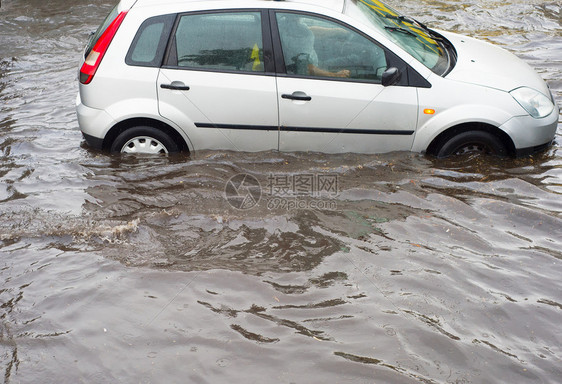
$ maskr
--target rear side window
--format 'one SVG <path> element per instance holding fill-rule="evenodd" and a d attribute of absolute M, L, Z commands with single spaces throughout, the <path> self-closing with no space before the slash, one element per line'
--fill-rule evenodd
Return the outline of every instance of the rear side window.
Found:
<path fill-rule="evenodd" d="M 159 67 L 162 63 L 162 59 L 164 55 L 167 41 L 175 19 L 175 14 L 159 16 L 147 19 L 140 27 L 132 43 L 125 60 L 128 65 L 139 66 Z"/>
<path fill-rule="evenodd" d="M 199 69 L 235 71 L 264 72 L 263 45 L 261 17 L 260 12 L 220 12 L 205 14 L 191 14 L 181 16 L 174 37 L 169 57 L 168 64 L 172 66 Z"/>

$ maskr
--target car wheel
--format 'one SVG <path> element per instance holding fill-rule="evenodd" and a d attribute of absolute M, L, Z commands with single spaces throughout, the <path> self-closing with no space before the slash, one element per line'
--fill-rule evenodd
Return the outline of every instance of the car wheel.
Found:
<path fill-rule="evenodd" d="M 150 154 L 166 154 L 179 152 L 178 145 L 167 134 L 160 130 L 149 126 L 141 126 L 128 129 L 117 136 L 111 147 L 111 153 Z"/>
<path fill-rule="evenodd" d="M 457 156 L 467 154 L 488 154 L 500 156 L 506 155 L 507 153 L 506 147 L 497 136 L 485 131 L 468 131 L 456 135 L 446 140 L 440 148 L 436 152 L 436 156 L 441 158 L 453 155 Z"/>

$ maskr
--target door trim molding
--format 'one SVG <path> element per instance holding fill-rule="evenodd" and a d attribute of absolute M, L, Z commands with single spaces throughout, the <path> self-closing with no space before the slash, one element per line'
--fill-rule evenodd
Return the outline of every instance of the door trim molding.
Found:
<path fill-rule="evenodd" d="M 228 124 L 217 123 L 195 123 L 195 127 L 202 128 L 229 129 L 238 130 L 256 130 L 267 131 L 278 130 L 284 132 L 307 132 L 330 133 L 358 134 L 381 135 L 401 135 L 408 136 L 414 134 L 415 130 L 384 130 L 366 129 L 342 128 L 305 127 L 285 126 L 278 127 L 276 126 L 258 125 Z"/>

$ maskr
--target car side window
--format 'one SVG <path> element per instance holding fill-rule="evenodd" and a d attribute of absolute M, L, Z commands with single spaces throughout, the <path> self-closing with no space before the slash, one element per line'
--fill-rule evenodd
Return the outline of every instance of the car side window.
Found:
<path fill-rule="evenodd" d="M 157 67 L 161 65 L 165 50 L 167 41 L 175 19 L 175 15 L 169 14 L 150 18 L 143 22 L 136 35 L 131 45 L 126 57 L 126 62 L 128 65 Z"/>
<path fill-rule="evenodd" d="M 288 75 L 345 78 L 370 82 L 380 83 L 382 74 L 388 67 L 384 49 L 357 32 L 343 25 L 320 17 L 304 14 L 277 12 L 276 17 L 286 70 Z"/>
<path fill-rule="evenodd" d="M 264 72 L 262 26 L 260 12 L 215 12 L 206 14 L 189 14 L 181 16 L 175 33 L 171 56 L 168 61 L 169 65 L 186 68 L 231 71 L 258 72 Z"/>

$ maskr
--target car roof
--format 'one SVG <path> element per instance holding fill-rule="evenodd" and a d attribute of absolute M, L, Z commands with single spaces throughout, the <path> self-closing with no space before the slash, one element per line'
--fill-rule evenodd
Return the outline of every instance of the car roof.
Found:
<path fill-rule="evenodd" d="M 168 4 L 197 3 L 217 3 L 219 2 L 236 4 L 237 6 L 244 7 L 248 6 L 263 7 L 266 3 L 270 3 L 265 7 L 274 7 L 273 3 L 290 3 L 312 5 L 330 9 L 339 12 L 343 11 L 345 0 L 241 0 L 165 0 L 121 0 L 121 2 L 124 6 L 124 8 L 129 8 L 133 6 L 143 6 L 141 7 Z"/>

